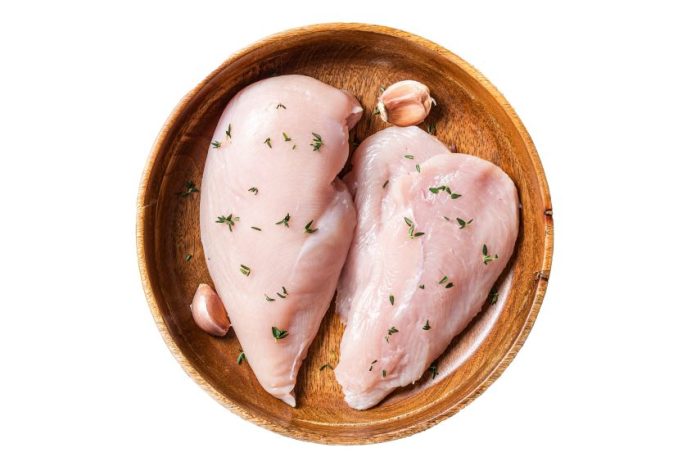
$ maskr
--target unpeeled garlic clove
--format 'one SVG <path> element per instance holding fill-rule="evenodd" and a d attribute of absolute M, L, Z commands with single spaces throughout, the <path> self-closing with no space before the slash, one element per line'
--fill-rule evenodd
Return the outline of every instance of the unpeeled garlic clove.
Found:
<path fill-rule="evenodd" d="M 386 122 L 399 126 L 407 126 L 416 125 L 424 121 L 428 115 L 433 104 L 437 104 L 431 96 L 427 86 L 417 81 L 411 80 L 404 80 L 393 84 L 386 89 L 379 97 L 377 107 L 381 118 Z"/>
<path fill-rule="evenodd" d="M 206 284 L 200 284 L 195 293 L 191 306 L 190 305 L 193 318 L 196 323 L 201 329 L 210 334 L 216 336 L 224 336 L 228 331 L 231 324 L 227 313 L 221 300 L 213 288 Z"/>

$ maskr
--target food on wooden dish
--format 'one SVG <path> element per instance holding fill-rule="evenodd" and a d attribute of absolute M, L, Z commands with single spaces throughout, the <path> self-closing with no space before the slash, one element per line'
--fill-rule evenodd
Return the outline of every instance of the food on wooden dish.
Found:
<path fill-rule="evenodd" d="M 428 115 L 432 107 L 436 102 L 430 95 L 429 88 L 424 84 L 414 80 L 404 80 L 391 85 L 382 92 L 378 99 L 377 110 L 381 118 L 386 122 L 399 126 L 405 127 L 422 123 Z"/>
<path fill-rule="evenodd" d="M 204 331 L 214 336 L 225 336 L 231 325 L 229 318 L 222 302 L 216 292 L 208 284 L 200 284 L 195 293 L 191 306 L 192 317 L 196 324 Z"/>
<path fill-rule="evenodd" d="M 266 79 L 250 85 L 235 95 L 220 117 L 206 161 L 201 186 L 200 230 L 208 269 L 252 370 L 265 390 L 290 405 L 295 406 L 294 388 L 297 374 L 334 294 L 338 277 L 350 244 L 355 223 L 354 204 L 342 181 L 336 178 L 346 161 L 349 151 L 348 132 L 361 116 L 362 108 L 353 96 L 307 76 L 287 75 Z"/>
<path fill-rule="evenodd" d="M 430 135 L 416 128 L 397 128 L 391 127 L 372 135 L 359 146 L 353 157 L 353 168 L 345 180 L 354 197 L 358 215 L 358 224 L 338 289 L 337 311 L 346 324 L 335 374 L 349 405 L 357 409 L 367 409 L 377 404 L 393 390 L 417 381 L 480 310 L 493 285 L 511 257 L 518 231 L 518 198 L 516 188 L 507 174 L 491 163 L 470 155 L 448 153 L 447 149 Z"/>

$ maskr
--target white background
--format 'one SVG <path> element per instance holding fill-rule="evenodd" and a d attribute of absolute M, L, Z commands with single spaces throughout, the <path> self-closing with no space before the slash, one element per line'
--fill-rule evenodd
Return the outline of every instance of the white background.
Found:
<path fill-rule="evenodd" d="M 574 8 L 555 4 L 456 2 L 457 12 L 441 2 L 402 3 L 370 2 L 252 2 L 131 3 L 3 2 L 0 8 L 0 168 L 2 321 L 0 325 L 0 464 L 334 464 L 695 464 L 696 413 L 694 272 L 696 53 L 695 13 L 664 1 L 651 6 L 580 2 Z M 514 362 L 483 396 L 454 417 L 416 436 L 385 444 L 357 447 L 331 447 L 290 440 L 239 419 L 214 401 L 187 376 L 170 355 L 153 324 L 141 289 L 135 253 L 135 206 L 140 175 L 155 135 L 178 100 L 233 52 L 266 35 L 294 26 L 331 21 L 361 21 L 398 27 L 437 41 L 477 67 L 508 97 L 534 138 L 550 183 L 556 228 L 555 256 L 548 293 L 534 330 Z"/>

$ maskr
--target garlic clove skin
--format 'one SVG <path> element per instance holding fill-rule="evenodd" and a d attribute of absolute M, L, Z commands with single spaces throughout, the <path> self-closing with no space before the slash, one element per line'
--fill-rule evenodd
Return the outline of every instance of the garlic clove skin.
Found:
<path fill-rule="evenodd" d="M 221 300 L 213 288 L 206 284 L 200 284 L 195 293 L 191 306 L 192 317 L 200 329 L 212 335 L 221 337 L 226 335 L 231 325 L 228 315 Z"/>
<path fill-rule="evenodd" d="M 430 95 L 429 87 L 417 81 L 411 80 L 404 80 L 391 85 L 379 96 L 377 107 L 381 118 L 386 122 L 399 126 L 410 126 L 419 124 L 425 120 L 431 109 L 432 105 L 436 104 L 434 99 Z"/>

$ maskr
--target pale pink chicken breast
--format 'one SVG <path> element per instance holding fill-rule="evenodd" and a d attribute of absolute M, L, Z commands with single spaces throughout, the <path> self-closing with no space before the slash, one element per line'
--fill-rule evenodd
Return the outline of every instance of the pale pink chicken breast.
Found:
<path fill-rule="evenodd" d="M 263 388 L 291 406 L 295 406 L 294 388 L 297 374 L 333 296 L 339 274 L 349 247 L 355 223 L 355 211 L 351 198 L 342 181 L 335 178 L 349 156 L 348 131 L 360 117 L 362 109 L 354 96 L 309 77 L 297 75 L 286 75 L 259 81 L 241 90 L 226 107 L 218 123 L 206 161 L 201 188 L 200 229 L 209 272 L 250 365 Z"/>
<path fill-rule="evenodd" d="M 372 268 L 377 250 L 381 245 L 375 238 L 382 227 L 379 222 L 384 198 L 394 180 L 402 175 L 411 173 L 426 160 L 435 155 L 449 152 L 446 146 L 437 139 L 414 125 L 409 127 L 389 127 L 370 136 L 357 148 L 352 158 L 353 168 L 345 177 L 346 184 L 360 213 L 351 250 L 347 258 L 338 286 L 336 302 L 336 310 L 343 323 L 347 322 L 351 312 L 353 299 L 358 289 L 364 286 L 364 276 L 361 272 Z"/>
<path fill-rule="evenodd" d="M 460 154 L 422 155 L 413 150 L 414 160 L 407 159 L 413 168 L 403 174 L 403 161 L 389 155 L 392 145 L 387 143 L 382 154 L 388 155 L 383 159 L 369 147 L 383 132 L 364 142 L 356 153 L 357 157 L 372 157 L 371 164 L 357 161 L 348 186 L 356 188 L 355 196 L 359 225 L 349 256 L 349 264 L 366 249 L 370 251 L 370 260 L 343 272 L 338 290 L 350 290 L 351 300 L 344 295 L 339 303 L 346 326 L 341 345 L 340 361 L 334 372 L 348 404 L 355 409 L 367 409 L 377 404 L 394 389 L 416 382 L 480 310 L 491 288 L 512 255 L 518 231 L 518 197 L 514 184 L 502 170 L 493 164 L 473 156 Z M 391 181 L 384 189 L 373 193 L 363 192 L 375 173 L 384 170 L 383 165 L 399 165 L 398 169 L 387 168 Z"/>

